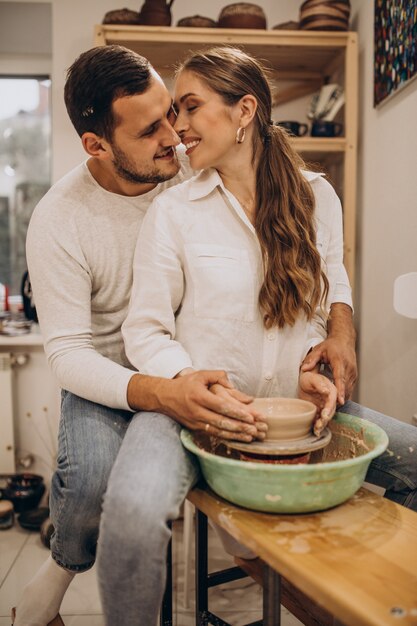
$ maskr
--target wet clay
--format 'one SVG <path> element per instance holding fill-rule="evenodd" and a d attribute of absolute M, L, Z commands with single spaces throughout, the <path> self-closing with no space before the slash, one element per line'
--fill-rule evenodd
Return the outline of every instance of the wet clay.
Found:
<path fill-rule="evenodd" d="M 309 459 L 304 459 L 301 462 L 312 464 L 333 462 L 343 460 L 352 459 L 365 454 L 371 450 L 366 441 L 363 429 L 357 430 L 335 422 L 330 422 L 329 426 L 332 432 L 332 438 L 329 444 L 324 448 L 311 453 Z M 242 453 L 236 450 L 230 448 L 223 442 L 212 436 L 208 436 L 203 433 L 194 433 L 194 442 L 202 449 L 222 457 L 238 460 L 250 460 L 247 458 L 242 458 Z"/>
<path fill-rule="evenodd" d="M 336 422 L 331 422 L 329 426 L 332 432 L 332 438 L 328 446 L 316 452 L 312 453 L 310 463 L 323 463 L 356 458 L 365 454 L 371 449 L 366 442 L 363 428 L 358 431 Z"/>

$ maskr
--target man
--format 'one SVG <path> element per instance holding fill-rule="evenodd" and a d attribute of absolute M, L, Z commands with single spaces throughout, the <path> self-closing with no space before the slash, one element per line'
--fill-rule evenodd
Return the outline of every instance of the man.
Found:
<path fill-rule="evenodd" d="M 63 624 L 57 613 L 66 590 L 75 573 L 87 570 L 94 564 L 102 500 L 105 493 L 98 554 L 98 575 L 105 618 L 108 625 L 154 626 L 164 589 L 166 548 L 170 537 L 167 522 L 178 517 L 180 505 L 199 474 L 197 465 L 179 443 L 180 424 L 191 429 L 204 429 L 210 424 L 225 437 L 247 440 L 264 437 L 263 419 L 247 410 L 248 397 L 232 389 L 224 372 L 197 372 L 172 380 L 147 377 L 131 370 L 124 352 L 120 329 L 127 311 L 132 275 L 133 252 L 142 217 L 157 192 L 190 176 L 174 151 L 180 140 L 172 129 L 173 115 L 170 97 L 161 80 L 145 59 L 120 46 L 105 46 L 85 52 L 70 67 L 65 88 L 65 102 L 72 122 L 90 158 L 54 185 L 35 210 L 28 231 L 27 256 L 36 305 L 48 359 L 63 390 L 57 467 L 51 486 L 51 515 L 55 531 L 51 541 L 51 556 L 26 588 L 16 611 L 15 626 L 42 626 Z M 356 376 L 353 331 L 348 287 L 342 271 L 338 302 L 332 306 L 329 339 L 310 354 L 310 367 L 324 355 L 333 369 L 341 402 L 348 398 Z M 114 464 L 116 478 L 108 480 Z"/>

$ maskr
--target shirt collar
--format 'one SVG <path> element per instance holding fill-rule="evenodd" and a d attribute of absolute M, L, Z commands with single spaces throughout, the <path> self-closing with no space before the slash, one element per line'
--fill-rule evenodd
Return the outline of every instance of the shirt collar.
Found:
<path fill-rule="evenodd" d="M 223 182 L 216 169 L 210 168 L 206 170 L 203 170 L 192 179 L 192 183 L 189 187 L 188 194 L 188 199 L 193 200 L 200 199 L 210 194 L 216 187 L 220 186 L 224 188 Z"/>
<path fill-rule="evenodd" d="M 223 182 L 217 170 L 210 168 L 206 170 L 203 170 L 193 178 L 192 183 L 189 187 L 188 194 L 188 200 L 194 200 L 201 199 L 209 195 L 218 186 L 225 190 Z M 301 170 L 304 177 L 309 183 L 324 175 L 323 173 L 314 172 L 307 170 Z"/>

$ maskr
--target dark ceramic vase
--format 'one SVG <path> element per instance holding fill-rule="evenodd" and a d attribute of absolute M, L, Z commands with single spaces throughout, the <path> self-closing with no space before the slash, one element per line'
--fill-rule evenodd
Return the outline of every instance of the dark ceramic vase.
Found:
<path fill-rule="evenodd" d="M 145 1 L 141 8 L 139 15 L 139 22 L 141 25 L 154 26 L 170 26 L 172 21 L 171 8 L 174 0 L 167 1 L 165 0 L 145 0 Z"/>
<path fill-rule="evenodd" d="M 37 507 L 45 491 L 45 487 L 43 477 L 37 474 L 25 473 L 13 475 L 7 479 L 6 487 L 1 489 L 3 499 L 9 500 L 13 503 L 14 509 L 18 513 L 32 509 Z"/>

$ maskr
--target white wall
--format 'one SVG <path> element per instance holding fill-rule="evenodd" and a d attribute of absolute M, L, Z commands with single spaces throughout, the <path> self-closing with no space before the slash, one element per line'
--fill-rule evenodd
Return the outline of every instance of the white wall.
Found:
<path fill-rule="evenodd" d="M 360 371 L 359 402 L 394 416 L 409 423 L 413 414 L 417 413 L 417 321 L 399 316 L 393 309 L 393 282 L 398 275 L 417 270 L 417 80 L 411 83 L 379 108 L 373 109 L 373 1 L 352 0 L 353 25 L 359 34 L 360 50 L 360 96 L 358 226 L 358 270 L 357 315 L 359 319 L 359 359 Z"/>

